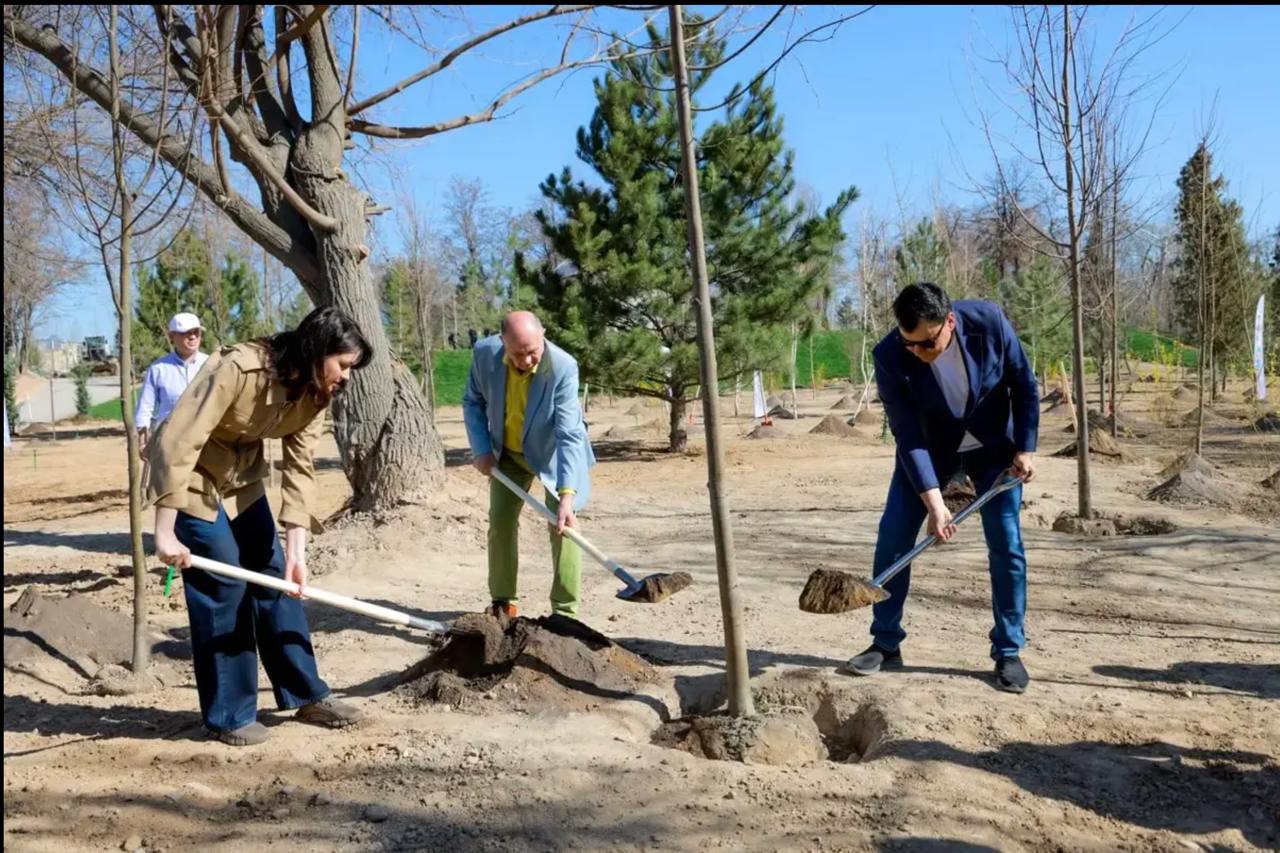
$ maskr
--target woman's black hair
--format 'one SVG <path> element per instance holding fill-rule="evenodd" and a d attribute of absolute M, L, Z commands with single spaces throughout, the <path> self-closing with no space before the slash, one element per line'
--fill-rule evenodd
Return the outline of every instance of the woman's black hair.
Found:
<path fill-rule="evenodd" d="M 360 356 L 351 369 L 359 371 L 369 363 L 373 355 L 371 347 L 357 325 L 337 308 L 329 306 L 315 309 L 304 318 L 295 330 L 282 332 L 262 339 L 273 376 L 285 386 L 291 399 L 296 399 L 309 390 L 319 401 L 328 402 L 329 395 L 322 380 L 323 365 L 326 357 L 357 352 Z"/>

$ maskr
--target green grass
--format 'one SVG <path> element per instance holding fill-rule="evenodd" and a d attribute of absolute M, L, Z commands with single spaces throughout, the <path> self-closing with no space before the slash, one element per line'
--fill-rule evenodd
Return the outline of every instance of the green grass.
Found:
<path fill-rule="evenodd" d="M 117 421 L 118 422 L 122 420 L 122 413 L 121 400 L 118 398 L 99 403 L 90 407 L 88 417 L 93 419 Z M 132 397 L 136 400 L 137 391 L 140 386 L 134 388 Z"/>
<path fill-rule="evenodd" d="M 1191 369 L 1197 365 L 1198 349 L 1182 343 L 1172 338 L 1152 333 L 1148 330 L 1130 327 L 1127 331 L 1127 345 L 1129 351 L 1141 360 L 1149 362 L 1163 362 L 1171 356 L 1175 359 L 1174 363 Z"/>
<path fill-rule="evenodd" d="M 471 349 L 438 351 L 434 353 L 434 373 L 436 400 L 437 405 L 460 405 L 470 369 L 472 354 Z"/>

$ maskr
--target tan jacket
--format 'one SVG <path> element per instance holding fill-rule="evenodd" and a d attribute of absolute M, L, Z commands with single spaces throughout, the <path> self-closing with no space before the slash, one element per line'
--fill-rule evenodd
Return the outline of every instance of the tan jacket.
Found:
<path fill-rule="evenodd" d="M 266 494 L 264 483 L 270 471 L 264 456 L 263 438 L 283 439 L 283 503 L 279 518 L 282 523 L 307 527 L 317 534 L 324 529 L 314 514 L 314 451 L 324 428 L 324 408 L 308 394 L 289 402 L 285 386 L 271 378 L 264 348 L 255 341 L 222 348 L 208 359 L 157 433 L 149 450 L 150 472 L 146 492 L 147 504 L 178 509 L 206 522 L 216 520 L 220 500 L 232 520 Z"/>

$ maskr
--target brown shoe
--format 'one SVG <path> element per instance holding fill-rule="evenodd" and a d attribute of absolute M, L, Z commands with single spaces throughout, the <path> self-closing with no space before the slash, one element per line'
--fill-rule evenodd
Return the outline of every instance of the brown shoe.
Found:
<path fill-rule="evenodd" d="M 344 728 L 363 721 L 368 715 L 352 704 L 340 701 L 330 696 L 317 702 L 310 703 L 299 708 L 295 716 L 299 721 L 331 728 Z"/>
<path fill-rule="evenodd" d="M 223 743 L 234 746 L 249 746 L 258 745 L 265 742 L 270 736 L 269 730 L 259 722 L 256 721 L 234 730 L 210 730 L 210 735 Z"/>

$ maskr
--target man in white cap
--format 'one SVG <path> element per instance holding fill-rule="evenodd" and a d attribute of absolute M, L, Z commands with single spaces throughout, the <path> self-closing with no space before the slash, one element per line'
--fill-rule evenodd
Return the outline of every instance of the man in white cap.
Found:
<path fill-rule="evenodd" d="M 200 351 L 202 328 L 198 317 L 191 313 L 177 313 L 169 321 L 168 336 L 174 349 L 151 365 L 145 375 L 135 414 L 135 425 L 139 435 L 140 452 L 145 453 L 148 438 L 170 414 L 181 396 L 209 357 Z"/>

